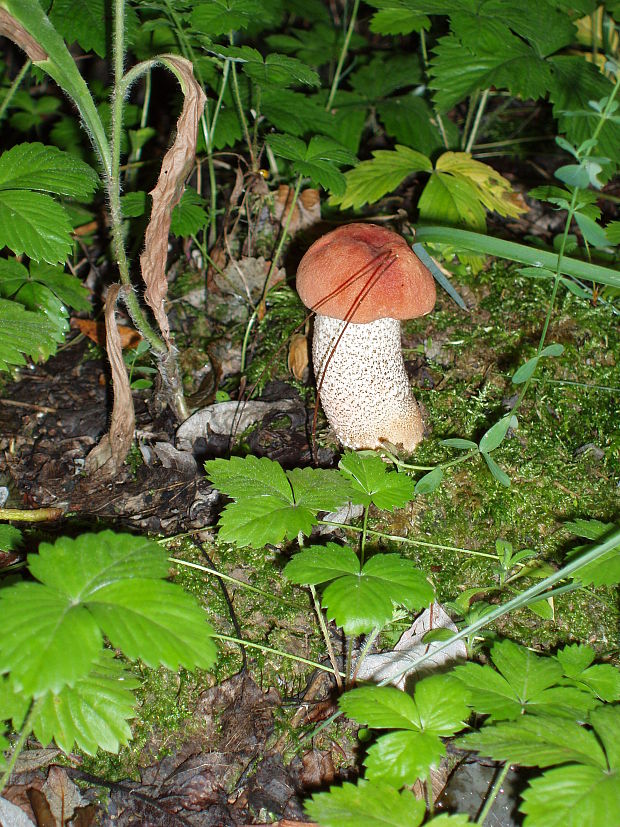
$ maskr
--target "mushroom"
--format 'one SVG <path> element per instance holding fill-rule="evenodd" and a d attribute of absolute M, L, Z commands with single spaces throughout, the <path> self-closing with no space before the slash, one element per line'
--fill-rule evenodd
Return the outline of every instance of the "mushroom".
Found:
<path fill-rule="evenodd" d="M 406 241 L 395 232 L 374 224 L 355 223 L 340 227 L 317 240 L 302 258 L 297 273 L 297 290 L 305 305 L 315 311 L 313 346 L 313 364 L 321 402 L 327 418 L 342 444 L 353 449 L 378 448 L 385 442 L 401 446 L 410 453 L 422 439 L 424 426 L 418 405 L 412 395 L 401 349 L 401 320 L 425 315 L 431 311 L 436 300 L 433 276 L 412 251 Z"/>

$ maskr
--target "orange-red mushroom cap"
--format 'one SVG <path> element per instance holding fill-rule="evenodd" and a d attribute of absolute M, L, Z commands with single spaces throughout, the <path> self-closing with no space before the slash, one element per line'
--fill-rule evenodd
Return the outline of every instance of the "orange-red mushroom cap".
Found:
<path fill-rule="evenodd" d="M 424 315 L 433 309 L 436 296 L 434 280 L 430 272 L 412 251 L 404 238 L 390 230 L 375 224 L 354 223 L 340 227 L 317 240 L 308 250 L 300 262 L 297 273 L 297 290 L 304 304 L 322 315 L 363 324 L 386 318 L 403 320 Z"/>

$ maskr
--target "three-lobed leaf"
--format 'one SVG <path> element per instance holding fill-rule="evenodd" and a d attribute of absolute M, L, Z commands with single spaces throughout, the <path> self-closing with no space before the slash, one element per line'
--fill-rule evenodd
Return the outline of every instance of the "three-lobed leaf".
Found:
<path fill-rule="evenodd" d="M 419 827 L 426 813 L 426 807 L 423 801 L 417 800 L 410 790 L 399 791 L 390 784 L 360 780 L 356 786 L 348 782 L 339 787 L 333 787 L 329 792 L 316 794 L 304 805 L 308 815 L 324 827 L 392 827 Z"/>
<path fill-rule="evenodd" d="M 415 485 L 412 479 L 405 474 L 391 471 L 379 457 L 373 454 L 369 455 L 353 452 L 347 452 L 340 461 L 339 466 L 341 473 L 350 480 L 353 491 L 353 502 L 367 506 L 372 503 L 379 509 L 391 511 L 397 508 L 404 508 L 412 498 Z"/>

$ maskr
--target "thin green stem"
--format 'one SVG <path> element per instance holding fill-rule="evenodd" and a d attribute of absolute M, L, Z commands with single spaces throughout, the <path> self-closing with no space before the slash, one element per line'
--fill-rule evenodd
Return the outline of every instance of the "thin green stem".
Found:
<path fill-rule="evenodd" d="M 487 797 L 483 808 L 475 823 L 481 825 L 483 824 L 489 814 L 494 803 L 501 789 L 507 775 L 510 769 L 510 763 L 506 762 L 496 779 L 490 792 Z"/>
<path fill-rule="evenodd" d="M 8 782 L 27 739 L 32 731 L 33 722 L 39 710 L 41 699 L 32 701 L 27 715 L 22 727 L 18 738 L 14 745 L 5 769 L 0 779 L 0 795 Z"/>
<path fill-rule="evenodd" d="M 333 103 L 334 98 L 338 89 L 344 63 L 346 58 L 357 17 L 360 0 L 354 0 L 354 4 L 349 23 L 345 36 L 332 82 L 329 95 L 324 109 L 329 110 Z"/>
<path fill-rule="evenodd" d="M 11 84 L 0 106 L 0 123 L 3 119 L 6 111 L 23 80 L 32 65 L 32 61 L 28 58 L 25 62 Z"/>
<path fill-rule="evenodd" d="M 264 299 L 268 290 L 272 274 L 280 257 L 285 241 L 288 236 L 289 230 L 293 215 L 299 196 L 303 180 L 301 175 L 297 178 L 288 214 L 281 234 L 279 238 L 278 243 L 274 252 L 263 290 L 262 299 Z"/>
<path fill-rule="evenodd" d="M 464 149 L 465 153 L 470 153 L 476 138 L 487 102 L 491 90 L 487 88 L 483 91 L 478 104 L 474 121 L 466 143 Z"/>
<path fill-rule="evenodd" d="M 298 662 L 308 665 L 331 674 L 335 674 L 333 668 L 320 663 L 267 646 L 230 636 L 212 632 L 211 636 L 215 639 L 235 643 L 244 647 L 252 648 Z M 339 673 L 341 677 L 345 677 L 343 673 Z"/>
<path fill-rule="evenodd" d="M 349 636 L 347 639 L 346 662 L 345 663 L 345 679 L 348 687 L 351 682 L 352 663 L 353 643 L 353 637 Z"/>
<path fill-rule="evenodd" d="M 342 680 L 339 673 L 337 661 L 325 619 L 322 607 L 314 586 L 309 586 L 312 597 L 316 614 L 326 646 L 329 658 L 332 665 L 335 678 L 339 690 L 342 690 Z"/>
<path fill-rule="evenodd" d="M 237 110 L 238 115 L 250 156 L 250 163 L 252 171 L 257 172 L 256 161 L 253 151 L 253 145 L 243 107 L 240 92 L 235 63 L 231 62 L 231 84 L 233 97 Z M 233 44 L 233 38 L 231 34 L 230 39 L 231 46 Z"/>
<path fill-rule="evenodd" d="M 172 556 L 168 558 L 170 562 L 201 571 L 232 583 L 244 589 L 260 595 L 269 599 L 275 600 L 290 606 L 290 601 L 286 600 L 277 595 L 254 586 L 244 581 L 209 567 L 199 564 L 183 560 Z M 165 542 L 168 542 L 169 538 L 165 538 Z"/>
<path fill-rule="evenodd" d="M 360 551 L 360 567 L 363 567 L 365 558 L 365 549 L 368 530 L 367 525 L 368 521 L 369 505 L 366 505 L 364 509 L 363 522 L 361 534 Z"/>
<path fill-rule="evenodd" d="M 356 661 L 354 671 L 350 682 L 355 682 L 358 673 L 371 647 L 381 631 L 381 627 L 375 627 L 371 633 L 367 635 L 363 646 Z"/>
<path fill-rule="evenodd" d="M 240 366 L 240 373 L 243 374 L 246 368 L 247 352 L 250 334 L 253 327 L 258 317 L 258 308 L 255 308 L 249 318 L 246 328 L 242 344 Z"/>
<path fill-rule="evenodd" d="M 473 556 L 477 556 L 495 560 L 497 559 L 496 554 L 487 553 L 469 549 L 428 542 L 395 535 L 388 534 L 370 529 L 367 529 L 367 534 L 392 541 L 417 546 L 447 551 L 453 551 L 462 553 Z M 343 530 L 361 533 L 363 529 L 359 526 L 349 525 L 331 521 L 319 520 L 318 524 L 339 528 Z"/>

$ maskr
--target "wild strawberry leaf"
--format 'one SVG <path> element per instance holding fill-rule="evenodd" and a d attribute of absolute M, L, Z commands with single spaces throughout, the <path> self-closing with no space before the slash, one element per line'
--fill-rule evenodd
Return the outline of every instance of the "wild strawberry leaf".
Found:
<path fill-rule="evenodd" d="M 344 575 L 359 573 L 359 561 L 355 552 L 349 546 L 340 546 L 335 543 L 329 543 L 324 546 L 311 546 L 295 554 L 283 570 L 283 574 L 290 580 L 299 585 L 318 585 Z"/>
<path fill-rule="evenodd" d="M 407 35 L 414 31 L 419 31 L 430 28 L 430 19 L 425 15 L 409 9 L 407 0 L 369 0 L 369 4 L 379 10 L 372 17 L 370 23 L 370 30 L 375 33 L 386 35 Z"/>
<path fill-rule="evenodd" d="M 565 676 L 581 689 L 586 689 L 593 692 L 601 699 L 608 702 L 620 700 L 620 671 L 613 665 L 606 663 L 592 665 L 596 654 L 589 646 L 575 644 L 570 646 L 566 646 L 557 652 L 555 657 L 561 665 Z"/>
<path fill-rule="evenodd" d="M 25 254 L 36 261 L 43 260 L 51 264 L 64 262 L 71 250 L 71 234 L 72 228 L 66 212 L 52 197 L 46 194 L 27 190 L 0 189 L 0 247 L 6 246 L 17 255 Z"/>
<path fill-rule="evenodd" d="M 340 461 L 339 466 L 341 472 L 351 483 L 353 491 L 353 502 L 367 506 L 372 503 L 379 509 L 391 511 L 397 508 L 403 508 L 412 498 L 415 485 L 414 481 L 405 474 L 390 470 L 388 466 L 376 455 L 366 455 L 348 451 Z"/>
<path fill-rule="evenodd" d="M 13 526 L 5 524 L 0 524 L 0 551 L 10 552 L 18 549 L 22 542 L 22 532 L 17 528 Z"/>
<path fill-rule="evenodd" d="M 319 86 L 320 82 L 317 72 L 304 64 L 301 60 L 281 54 L 271 53 L 265 59 L 257 52 L 258 58 L 254 60 L 245 62 L 242 66 L 243 72 L 251 78 L 260 86 L 269 86 L 286 87 L 292 85 Z"/>
<path fill-rule="evenodd" d="M 399 793 L 393 786 L 383 783 L 360 780 L 357 785 L 346 783 L 339 787 L 332 787 L 328 792 L 315 794 L 305 805 L 305 810 L 311 819 L 326 827 L 419 827 L 426 813 L 425 802 L 416 799 L 411 791 L 405 790 Z"/>
<path fill-rule="evenodd" d="M 433 121 L 433 112 L 428 103 L 421 96 L 411 93 L 380 101 L 376 106 L 377 114 L 387 134 L 394 138 L 398 144 L 414 148 L 428 157 L 446 148 L 440 131 Z M 451 146 L 455 143 L 458 137 L 458 133 L 451 121 L 445 120 L 444 125 Z"/>
<path fill-rule="evenodd" d="M 482 666 L 471 662 L 455 668 L 453 675 L 469 688 L 472 694 L 472 704 L 478 712 L 489 715 L 491 720 L 512 720 L 521 716 L 524 712 L 572 718 L 581 718 L 598 703 L 591 694 L 572 687 L 562 686 L 562 666 L 554 659 L 541 657 L 508 640 L 495 643 L 491 651 L 491 658 L 498 672 L 489 665 Z"/>
<path fill-rule="evenodd" d="M 279 464 L 266 458 L 257 458 L 250 455 L 244 458 L 234 457 L 229 460 L 212 460 L 205 464 L 207 474 L 217 489 L 236 501 L 225 506 L 219 522 L 221 540 L 243 546 L 261 547 L 269 543 L 276 544 L 287 538 L 292 539 L 300 533 L 308 535 L 317 521 L 318 511 L 333 511 L 349 501 L 351 494 L 350 484 L 338 472 L 321 469 L 295 469 L 285 472 Z"/>
<path fill-rule="evenodd" d="M 478 200 L 487 210 L 494 211 L 503 216 L 517 217 L 527 210 L 516 200 L 510 182 L 490 166 L 472 158 L 470 154 L 465 152 L 444 152 L 436 162 L 435 172 L 446 174 L 455 179 L 459 179 L 468 183 L 474 188 Z"/>
<path fill-rule="evenodd" d="M 197 233 L 205 226 L 208 220 L 208 216 L 205 207 L 206 202 L 193 188 L 188 187 L 183 194 L 180 201 L 172 210 L 171 218 L 170 231 L 175 235 L 179 237 L 188 237 Z"/>
<path fill-rule="evenodd" d="M 0 370 L 9 370 L 11 365 L 22 365 L 26 363 L 24 353 L 36 361 L 40 356 L 45 358 L 55 352 L 57 343 L 65 338 L 59 332 L 57 327 L 43 314 L 26 311 L 21 303 L 0 299 Z"/>
<path fill-rule="evenodd" d="M 269 3 L 258 3 L 254 0 L 201 0 L 195 4 L 191 17 L 192 27 L 210 36 L 216 36 L 247 28 L 260 19 L 266 25 L 277 20 Z"/>
<path fill-rule="evenodd" d="M 131 731 L 128 721 L 135 716 L 136 699 L 133 690 L 140 684 L 114 656 L 110 650 L 104 650 L 87 676 L 77 681 L 73 687 L 64 687 L 58 694 L 46 693 L 40 700 L 33 723 L 33 731 L 39 742 L 45 746 L 53 740 L 66 754 L 71 752 L 77 747 L 93 756 L 99 748 L 116 754 L 120 746 L 128 743 L 131 737 Z M 19 727 L 20 723 L 13 720 L 14 726 Z"/>
<path fill-rule="evenodd" d="M 352 164 L 356 162 L 355 156 L 346 148 L 332 139 L 322 135 L 314 135 L 307 146 L 301 139 L 288 135 L 269 135 L 267 142 L 276 155 L 293 161 L 292 166 L 293 171 L 309 179 L 314 186 L 321 186 L 337 195 L 343 193 L 345 188 L 345 178 L 338 168 L 342 164 Z"/>
<path fill-rule="evenodd" d="M 346 192 L 330 199 L 331 203 L 339 206 L 342 210 L 350 208 L 358 208 L 367 203 L 374 203 L 388 193 L 396 189 L 408 176 L 421 171 L 432 172 L 432 162 L 423 154 L 405 146 L 397 145 L 394 151 L 380 150 L 373 151 L 373 159 L 361 162 L 356 168 L 345 173 Z"/>
<path fill-rule="evenodd" d="M 435 171 L 426 184 L 419 200 L 418 207 L 421 216 L 427 221 L 441 222 L 467 228 L 474 231 L 483 232 L 486 228 L 486 213 L 483 205 L 478 197 L 475 186 L 469 181 L 440 171 Z"/>
<path fill-rule="evenodd" d="M 89 0 L 85 2 L 78 0 L 55 0 L 50 12 L 50 20 L 69 45 L 75 41 L 85 52 L 94 51 L 102 58 L 106 56 L 106 27 L 104 23 L 106 16 L 106 8 L 104 0 Z"/>
<path fill-rule="evenodd" d="M 33 190 L 78 198 L 87 198 L 94 192 L 99 183 L 99 177 L 91 167 L 73 155 L 54 147 L 35 142 L 17 145 L 0 155 L 0 190 Z"/>

